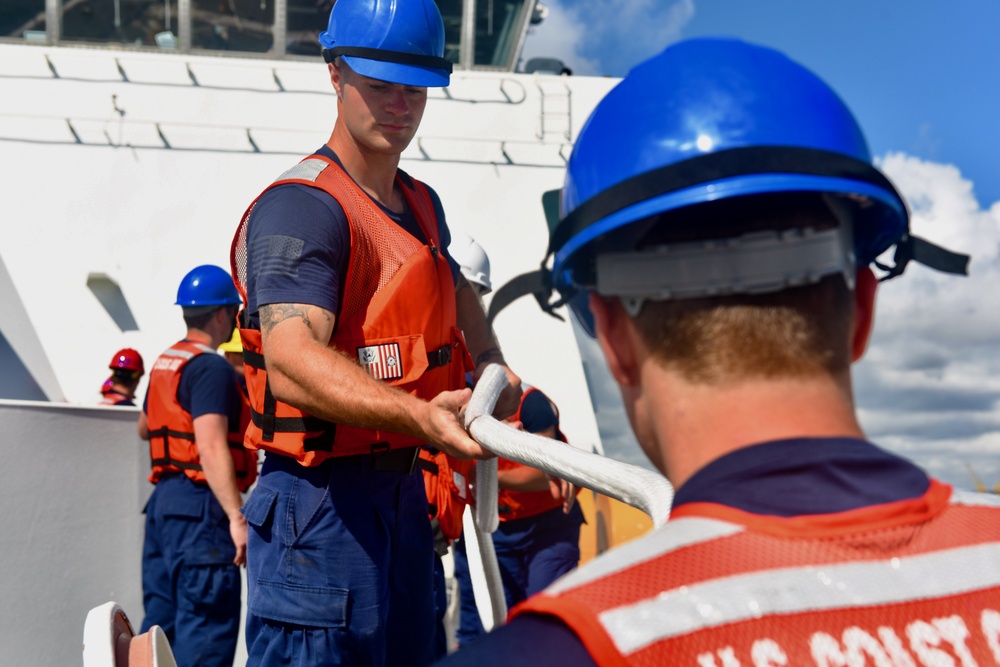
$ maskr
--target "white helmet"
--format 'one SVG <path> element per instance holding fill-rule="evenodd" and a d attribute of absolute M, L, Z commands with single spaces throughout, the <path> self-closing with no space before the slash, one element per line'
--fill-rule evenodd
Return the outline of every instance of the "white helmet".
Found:
<path fill-rule="evenodd" d="M 488 256 L 482 246 L 469 236 L 461 232 L 453 232 L 451 243 L 448 250 L 452 258 L 460 265 L 461 271 L 469 283 L 480 287 L 480 294 L 485 295 L 492 290 L 490 279 L 490 264 Z"/>

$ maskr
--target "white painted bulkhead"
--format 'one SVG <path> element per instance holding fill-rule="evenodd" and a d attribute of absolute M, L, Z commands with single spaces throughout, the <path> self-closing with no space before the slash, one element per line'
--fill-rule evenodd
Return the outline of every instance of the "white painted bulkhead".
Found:
<path fill-rule="evenodd" d="M 137 629 L 142 617 L 141 564 L 143 521 L 141 510 L 152 488 L 146 481 L 149 464 L 148 448 L 140 447 L 135 426 L 136 408 L 87 407 L 37 402 L 4 400 L 0 402 L 0 452 L 4 461 L 0 469 L 0 590 L 4 601 L 0 608 L 0 666 L 33 665 L 44 667 L 80 665 L 84 618 L 90 609 L 113 599 L 121 605 Z"/>

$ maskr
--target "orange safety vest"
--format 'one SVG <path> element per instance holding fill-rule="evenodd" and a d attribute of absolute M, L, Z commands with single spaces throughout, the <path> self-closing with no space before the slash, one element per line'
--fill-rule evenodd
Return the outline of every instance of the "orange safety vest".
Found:
<path fill-rule="evenodd" d="M 206 483 L 207 479 L 203 470 L 195 441 L 192 415 L 183 409 L 177 399 L 177 392 L 183 369 L 194 358 L 203 353 L 216 354 L 215 350 L 199 343 L 180 341 L 164 352 L 155 362 L 150 373 L 147 401 L 147 419 L 152 470 L 149 481 L 155 484 L 165 472 L 182 472 L 195 482 Z M 227 436 L 230 452 L 233 458 L 237 485 L 240 491 L 246 492 L 257 478 L 257 454 L 243 447 L 243 433 L 250 420 L 248 403 L 243 401 L 240 422 Z"/>
<path fill-rule="evenodd" d="M 512 618 L 529 612 L 558 616 L 578 636 L 599 666 L 682 665 L 694 667 L 821 666 L 873 665 L 881 667 L 915 667 L 919 665 L 1000 665 L 1000 498 L 964 492 L 952 493 L 950 486 L 934 481 L 922 497 L 832 514 L 785 518 L 755 515 L 708 502 L 680 506 L 665 526 L 593 561 L 512 610 Z"/>
<path fill-rule="evenodd" d="M 124 402 L 130 401 L 129 397 L 111 388 L 107 393 L 103 393 L 103 397 L 99 404 L 102 405 L 111 405 L 109 406 L 119 405 Z"/>
<path fill-rule="evenodd" d="M 465 371 L 473 366 L 462 335 L 456 324 L 455 288 L 450 266 L 441 252 L 437 221 L 429 191 L 422 183 L 397 174 L 397 183 L 430 244 L 423 244 L 392 221 L 334 160 L 316 154 L 303 160 L 267 188 L 296 183 L 321 189 L 336 199 L 345 212 L 350 228 L 350 249 L 348 267 L 340 309 L 329 345 L 359 363 L 370 375 L 415 396 L 430 399 L 441 392 L 465 387 Z M 276 400 L 270 391 L 259 329 L 252 327 L 246 307 L 239 316 L 252 418 L 245 440 L 248 447 L 291 456 L 305 466 L 314 466 L 331 457 L 374 453 L 423 444 L 411 436 L 338 424 L 308 415 L 292 405 Z M 231 257 L 233 274 L 246 306 L 246 226 L 256 199 L 245 213 L 233 241 Z"/>
<path fill-rule="evenodd" d="M 457 539 L 462 533 L 464 508 L 471 502 L 470 476 L 475 462 L 471 460 L 458 460 L 440 451 L 422 447 L 419 452 L 418 463 L 423 472 L 425 488 L 429 503 L 429 515 L 431 519 L 437 518 L 442 532 L 449 541 Z"/>
<path fill-rule="evenodd" d="M 227 435 L 227 441 L 231 450 L 243 449 L 252 463 L 248 468 L 252 468 L 252 477 L 247 485 L 247 489 L 256 480 L 258 473 L 258 467 L 259 459 L 256 451 L 247 449 L 244 443 L 245 433 L 251 421 L 251 413 L 248 393 L 243 385 L 237 377 L 237 382 L 239 389 L 239 394 L 241 403 L 239 424 L 236 430 L 231 430 Z M 239 468 L 236 475 L 240 475 Z"/>
<path fill-rule="evenodd" d="M 561 498 L 554 498 L 549 490 L 533 491 L 517 491 L 500 488 L 498 494 L 499 521 L 504 522 L 534 516 L 562 506 L 563 502 Z M 549 402 L 557 416 L 556 433 L 556 439 L 562 442 L 568 442 L 558 426 L 558 409 L 550 399 L 537 389 L 533 387 L 529 387 L 523 392 L 517 413 L 510 418 L 511 421 L 520 421 L 522 409 L 526 398 L 531 394 L 536 392 L 542 394 Z M 498 470 L 507 470 L 528 466 L 500 457 L 498 461 Z"/>

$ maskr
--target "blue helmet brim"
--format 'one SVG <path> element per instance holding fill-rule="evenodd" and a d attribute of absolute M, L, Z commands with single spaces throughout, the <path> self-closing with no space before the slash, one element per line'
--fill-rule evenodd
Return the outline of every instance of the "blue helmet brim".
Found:
<path fill-rule="evenodd" d="M 450 83 L 450 73 L 443 69 L 428 68 L 417 66 L 385 61 L 380 61 L 350 56 L 342 56 L 342 58 L 354 72 L 370 78 L 401 85 L 424 87 L 447 87 Z"/>
<path fill-rule="evenodd" d="M 854 222 L 855 245 L 860 267 L 869 264 L 879 255 L 897 242 L 908 230 L 908 213 L 900 200 L 880 187 L 870 184 L 842 178 L 796 174 L 753 174 L 702 184 L 648 199 L 623 209 L 591 225 L 571 238 L 555 253 L 553 271 L 556 287 L 569 286 L 570 275 L 564 270 L 579 251 L 603 235 L 643 219 L 689 206 L 735 197 L 786 192 L 813 192 L 867 199 L 873 204 L 865 208 Z"/>

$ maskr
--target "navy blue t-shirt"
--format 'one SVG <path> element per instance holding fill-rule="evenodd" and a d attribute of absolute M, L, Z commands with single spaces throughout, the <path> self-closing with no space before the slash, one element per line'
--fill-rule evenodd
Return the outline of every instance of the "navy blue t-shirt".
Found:
<path fill-rule="evenodd" d="M 838 512 L 918 497 L 927 491 L 930 482 L 926 474 L 910 462 L 884 451 L 865 441 L 851 438 L 788 439 L 764 443 L 733 452 L 713 461 L 696 473 L 675 493 L 674 506 L 695 502 L 719 503 L 751 513 L 787 517 Z M 556 618 L 527 613 L 464 647 L 442 662 L 449 667 L 508 667 L 512 665 L 539 665 L 564 664 L 582 667 L 592 667 L 596 664 L 574 632 Z"/>
<path fill-rule="evenodd" d="M 269 190 L 258 200 L 247 223 L 247 284 L 248 312 L 256 318 L 259 306 L 274 303 L 300 303 L 318 306 L 338 315 L 349 260 L 350 242 L 349 225 L 343 209 L 335 199 L 321 189 L 299 184 L 286 184 Z M 437 218 L 442 250 L 451 267 L 454 280 L 458 277 L 459 267 L 446 251 L 451 239 L 440 201 L 436 193 L 428 187 Z M 375 202 L 386 215 L 414 238 L 426 242 L 419 224 L 409 207 L 400 215 Z M 332 150 L 324 145 L 315 153 L 340 162 Z M 404 172 L 400 172 L 402 179 L 410 179 Z"/>

